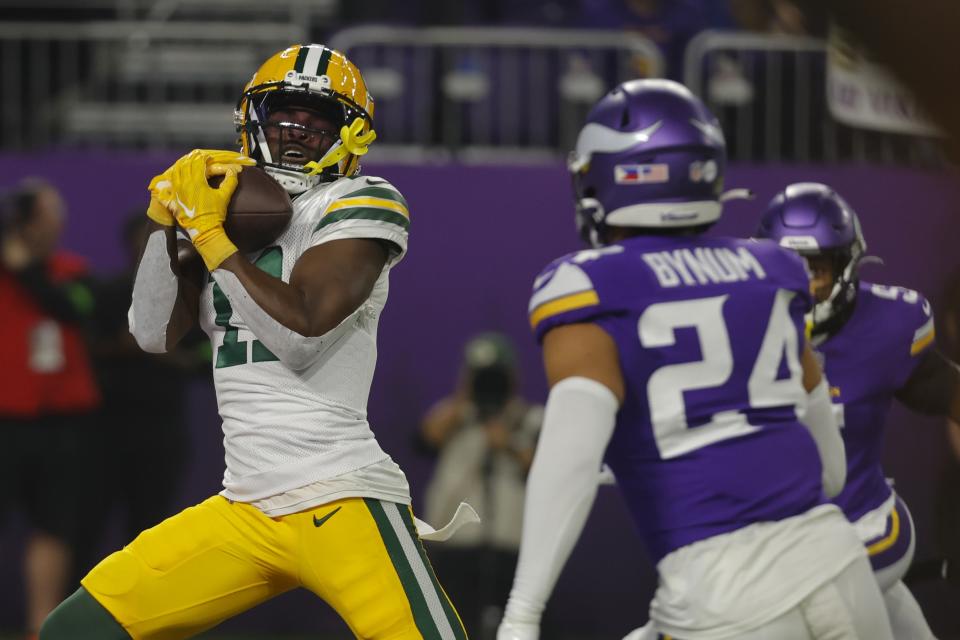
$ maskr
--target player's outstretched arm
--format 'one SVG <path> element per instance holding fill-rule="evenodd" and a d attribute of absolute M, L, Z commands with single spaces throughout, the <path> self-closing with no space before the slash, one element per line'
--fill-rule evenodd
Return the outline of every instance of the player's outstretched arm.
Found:
<path fill-rule="evenodd" d="M 616 347 L 609 335 L 594 324 L 574 324 L 552 329 L 544 338 L 544 361 L 551 390 L 547 403 L 542 430 L 527 485 L 520 556 L 511 594 L 497 636 L 498 640 L 532 640 L 539 637 L 539 623 L 546 602 L 582 530 L 595 498 L 603 455 L 614 431 L 616 414 L 625 392 Z"/>
<path fill-rule="evenodd" d="M 930 348 L 919 356 L 919 361 L 904 385 L 895 394 L 896 398 L 907 407 L 924 415 L 945 416 L 956 422 L 960 422 L 960 367 L 935 348 Z"/>
<path fill-rule="evenodd" d="M 180 241 L 180 247 L 173 226 L 151 221 L 136 272 L 131 306 L 128 315 L 129 327 L 139 346 L 146 351 L 154 353 L 166 352 L 178 343 L 197 322 L 199 297 L 205 272 L 199 257 L 186 242 Z"/>
<path fill-rule="evenodd" d="M 816 444 L 822 465 L 822 481 L 824 493 L 829 497 L 834 497 L 841 492 L 845 483 L 847 467 L 844 444 L 838 428 L 829 394 L 829 385 L 821 370 L 808 342 L 802 355 L 803 379 L 804 387 L 808 394 L 806 409 L 800 421 L 807 427 Z"/>
<path fill-rule="evenodd" d="M 239 254 L 229 256 L 213 274 L 215 279 L 231 303 L 257 338 L 286 365 L 295 370 L 306 368 L 323 352 L 330 340 L 329 333 L 357 310 L 370 295 L 388 259 L 388 249 L 384 241 L 362 238 L 351 238 L 331 241 L 312 247 L 303 254 L 294 266 L 289 283 L 265 273 Z"/>
<path fill-rule="evenodd" d="M 175 230 L 177 212 L 184 207 L 184 199 L 195 213 L 199 207 L 204 214 L 209 211 L 197 205 L 209 205 L 195 197 L 198 191 L 207 196 L 195 183 L 199 183 L 216 196 L 226 195 L 226 202 L 236 185 L 235 173 L 254 162 L 234 152 L 214 150 L 194 150 L 180 158 L 168 170 L 152 178 L 148 188 L 152 196 L 146 214 L 150 219 L 146 241 L 141 253 L 134 284 L 133 298 L 128 315 L 128 325 L 139 346 L 147 352 L 161 353 L 171 349 L 197 322 L 199 297 L 205 274 L 200 258 L 207 260 L 206 253 L 194 251 L 188 242 L 178 242 Z M 222 174 L 233 174 L 233 180 L 220 190 L 209 189 L 207 177 Z M 181 226 L 189 231 L 194 221 L 181 210 L 179 214 L 192 224 Z M 182 178 L 187 172 L 192 181 L 189 185 Z"/>

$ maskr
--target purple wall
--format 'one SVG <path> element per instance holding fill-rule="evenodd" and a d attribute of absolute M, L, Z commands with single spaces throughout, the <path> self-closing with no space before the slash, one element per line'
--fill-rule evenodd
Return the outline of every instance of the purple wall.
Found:
<path fill-rule="evenodd" d="M 512 167 L 392 166 L 368 163 L 367 172 L 389 178 L 408 198 L 413 219 L 410 253 L 392 277 L 392 298 L 381 324 L 380 359 L 369 408 L 370 420 L 382 444 L 407 471 L 418 501 L 430 474 L 430 463 L 414 453 L 412 435 L 425 408 L 452 389 L 464 340 L 476 331 L 494 329 L 515 337 L 521 358 L 524 391 L 532 399 L 543 399 L 545 390 L 537 349 L 528 333 L 525 311 L 531 279 L 554 256 L 579 248 L 574 228 L 569 183 L 561 166 Z M 748 186 L 759 195 L 754 203 L 731 203 L 717 232 L 742 235 L 754 229 L 758 211 L 784 183 L 802 180 L 826 181 L 836 187 L 861 215 L 871 253 L 884 257 L 885 267 L 867 266 L 867 279 L 918 288 L 937 304 L 948 273 L 960 265 L 954 248 L 960 227 L 955 209 L 960 205 L 960 185 L 948 176 L 898 170 L 855 167 L 818 168 L 741 166 L 730 169 L 728 187 Z M 96 270 L 111 271 L 124 265 L 117 228 L 130 209 L 147 205 L 146 183 L 175 157 L 143 154 L 56 154 L 0 156 L 1 189 L 27 175 L 42 175 L 60 186 L 71 209 L 65 246 L 89 257 Z M 577 637 L 588 637 L 587 630 L 604 631 L 609 638 L 644 621 L 654 577 L 614 491 L 605 490 L 550 608 Z M 918 521 L 918 558 L 933 556 L 931 496 L 944 449 L 939 424 L 896 410 L 892 420 L 887 466 Z M 206 386 L 193 389 L 195 450 L 183 504 L 194 502 L 217 490 L 223 463 L 215 405 Z M 235 629 L 309 630 L 342 629 L 325 608 L 302 594 L 290 594 L 228 624 Z M 6 597 L 0 599 L 0 628 L 14 625 L 18 615 Z M 0 593 L 19 589 L 9 572 L 1 570 Z M 944 618 L 933 621 L 943 633 L 959 625 Z M 938 607 L 939 593 L 931 594 L 931 607 Z M 0 567 L 10 567 L 9 551 Z"/>

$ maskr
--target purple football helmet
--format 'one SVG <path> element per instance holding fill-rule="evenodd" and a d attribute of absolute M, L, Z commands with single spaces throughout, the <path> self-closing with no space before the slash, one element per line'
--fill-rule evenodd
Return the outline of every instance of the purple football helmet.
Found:
<path fill-rule="evenodd" d="M 591 109 L 567 165 L 573 179 L 577 208 L 577 222 L 581 236 L 596 247 L 603 242 L 607 226 L 659 229 L 698 226 L 716 222 L 721 212 L 720 199 L 726 162 L 725 140 L 717 119 L 686 87 L 674 81 L 643 79 L 622 83 L 606 95 Z"/>
<path fill-rule="evenodd" d="M 761 220 L 756 236 L 774 240 L 782 246 L 796 251 L 803 256 L 828 256 L 832 258 L 834 285 L 829 296 L 825 301 L 817 303 L 808 319 L 815 334 L 832 333 L 843 324 L 852 310 L 859 281 L 858 267 L 866 252 L 866 244 L 857 215 L 845 200 L 830 187 L 819 183 L 797 183 L 789 185 L 771 201 Z"/>

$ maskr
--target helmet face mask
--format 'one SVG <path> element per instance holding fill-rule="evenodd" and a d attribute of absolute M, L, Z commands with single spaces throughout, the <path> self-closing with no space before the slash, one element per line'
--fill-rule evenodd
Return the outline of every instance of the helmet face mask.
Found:
<path fill-rule="evenodd" d="M 289 121 L 280 120 L 275 122 L 270 121 L 259 125 L 263 136 L 267 142 L 267 151 L 270 156 L 270 162 L 286 169 L 297 170 L 310 161 L 319 161 L 340 135 L 335 129 L 323 128 L 315 128 Z"/>
<path fill-rule="evenodd" d="M 724 138 L 716 119 L 696 96 L 680 84 L 666 80 L 635 80 L 621 84 L 604 97 L 592 108 L 568 162 L 576 200 L 578 230 L 584 239 L 595 246 L 606 242 L 610 227 L 638 228 L 654 234 L 704 228 L 717 220 L 721 211 L 720 203 L 726 159 Z"/>
<path fill-rule="evenodd" d="M 258 120 L 247 122 L 246 131 L 256 146 L 256 153 L 267 167 L 298 172 L 310 161 L 319 161 L 339 138 L 345 116 L 343 107 L 334 100 L 312 96 L 304 92 L 281 91 L 266 92 L 254 105 Z M 333 178 L 333 167 L 326 167 L 326 177 Z M 323 128 L 318 128 L 310 124 L 320 124 Z"/>
<path fill-rule="evenodd" d="M 321 45 L 294 45 L 268 59 L 254 75 L 238 101 L 235 119 L 243 153 L 253 158 L 292 195 L 297 195 L 321 183 L 356 174 L 359 170 L 359 159 L 377 136 L 372 128 L 373 101 L 356 66 L 340 53 Z M 291 117 L 290 113 L 312 115 L 313 119 L 302 117 Z"/>
<path fill-rule="evenodd" d="M 761 220 L 757 236 L 774 240 L 784 247 L 792 249 L 805 258 L 810 266 L 812 258 L 823 258 L 827 262 L 832 282 L 826 296 L 821 286 L 815 305 L 806 318 L 815 337 L 825 337 L 833 334 L 845 323 L 854 309 L 859 281 L 859 267 L 866 254 L 867 245 L 855 212 L 836 192 L 827 185 L 816 183 L 796 183 L 788 186 L 772 200 Z"/>

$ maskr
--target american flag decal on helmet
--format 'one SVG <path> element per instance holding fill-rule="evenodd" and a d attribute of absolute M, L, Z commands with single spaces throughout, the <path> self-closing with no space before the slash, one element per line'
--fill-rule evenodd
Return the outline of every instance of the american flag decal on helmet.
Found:
<path fill-rule="evenodd" d="M 669 165 L 665 164 L 647 164 L 643 165 L 635 164 L 615 165 L 615 180 L 616 184 L 639 184 L 662 183 L 668 182 L 669 178 Z"/>

